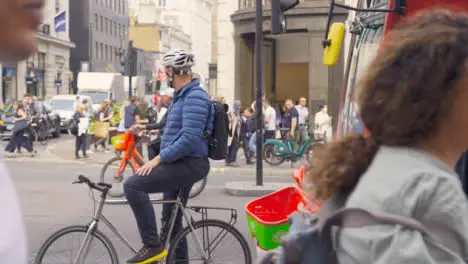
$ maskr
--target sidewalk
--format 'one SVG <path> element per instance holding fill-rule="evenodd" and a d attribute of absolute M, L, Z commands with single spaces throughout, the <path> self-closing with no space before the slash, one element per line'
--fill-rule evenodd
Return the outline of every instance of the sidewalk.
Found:
<path fill-rule="evenodd" d="M 104 165 L 109 160 L 115 156 L 115 153 L 112 151 L 108 153 L 102 152 L 90 153 L 88 159 L 75 160 L 74 151 L 75 144 L 74 139 L 69 139 L 56 144 L 52 145 L 47 148 L 50 153 L 67 161 L 76 161 L 82 163 L 98 165 Z M 245 160 L 243 158 L 242 150 L 240 150 L 238 154 L 239 158 L 238 162 L 240 166 L 238 167 L 231 167 L 225 166 L 225 161 L 211 161 L 211 173 L 223 174 L 224 173 L 238 173 L 242 175 L 256 175 L 256 164 L 251 165 L 245 164 Z M 295 163 L 292 169 L 290 163 L 285 163 L 279 166 L 272 167 L 264 162 L 263 168 L 264 176 L 286 176 L 291 177 L 293 170 L 297 169 L 301 166 L 300 162 Z M 143 150 L 145 158 L 147 157 L 146 146 L 143 146 Z"/>

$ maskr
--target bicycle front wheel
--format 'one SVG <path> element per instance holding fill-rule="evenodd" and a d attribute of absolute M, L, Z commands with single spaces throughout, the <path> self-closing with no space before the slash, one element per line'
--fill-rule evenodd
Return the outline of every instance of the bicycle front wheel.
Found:
<path fill-rule="evenodd" d="M 73 264 L 79 253 L 81 245 L 88 230 L 87 226 L 80 226 L 79 225 L 66 227 L 52 234 L 44 243 L 39 250 L 35 260 L 35 264 Z M 104 234 L 97 230 L 96 230 L 91 233 L 91 238 L 88 244 L 83 247 L 84 249 L 82 255 L 83 264 L 117 264 L 119 263 L 117 254 L 111 242 Z M 67 238 L 69 240 L 62 241 Z M 79 238 L 73 238 L 77 236 Z"/>
<path fill-rule="evenodd" d="M 132 164 L 125 160 L 125 164 L 121 165 L 122 161 L 122 157 L 114 157 L 108 161 L 103 167 L 101 171 L 100 177 L 100 181 L 107 183 L 112 184 L 112 189 L 109 190 L 108 194 L 112 197 L 120 197 L 124 196 L 123 185 L 124 180 L 129 177 L 135 174 L 136 170 L 132 165 Z"/>
<path fill-rule="evenodd" d="M 252 259 L 251 252 L 247 242 L 239 231 L 233 226 L 225 222 L 217 220 L 203 220 L 193 223 L 193 229 L 188 226 L 175 236 L 172 242 L 168 252 L 166 264 L 173 264 L 188 263 L 192 264 L 197 263 L 202 264 L 206 263 L 221 264 L 252 264 Z M 187 247 L 187 256 L 183 252 L 185 247 Z"/>

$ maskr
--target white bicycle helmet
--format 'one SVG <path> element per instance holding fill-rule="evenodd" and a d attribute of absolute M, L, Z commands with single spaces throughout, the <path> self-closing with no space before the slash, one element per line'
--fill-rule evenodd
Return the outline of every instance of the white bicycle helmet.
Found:
<path fill-rule="evenodd" d="M 194 56 L 193 54 L 180 49 L 175 49 L 177 50 L 172 50 L 165 54 L 162 61 L 162 65 L 165 67 L 173 67 L 176 69 L 191 67 L 195 64 L 194 60 Z"/>

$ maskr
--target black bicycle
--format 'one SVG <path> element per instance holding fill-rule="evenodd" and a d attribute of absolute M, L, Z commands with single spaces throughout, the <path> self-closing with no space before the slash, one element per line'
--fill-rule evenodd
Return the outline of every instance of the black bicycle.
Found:
<path fill-rule="evenodd" d="M 169 222 L 161 229 L 166 231 L 161 234 L 165 248 L 166 255 L 165 259 L 157 260 L 161 263 L 172 264 L 178 263 L 227 264 L 252 264 L 251 252 L 248 243 L 239 231 L 233 226 L 237 220 L 237 213 L 236 209 L 226 208 L 191 206 L 184 207 L 179 194 L 177 199 L 172 201 L 158 200 L 151 200 L 155 204 L 162 204 L 169 203 L 175 205 Z M 86 225 L 74 225 L 66 227 L 52 234 L 41 246 L 35 259 L 35 264 L 89 264 L 93 263 L 106 264 L 120 264 L 119 259 L 116 251 L 110 239 L 98 229 L 100 222 L 104 223 L 109 229 L 127 248 L 136 253 L 137 251 L 130 243 L 102 213 L 104 204 L 115 205 L 123 205 L 128 204 L 127 200 L 106 200 L 108 192 L 112 185 L 104 183 L 95 183 L 81 174 L 75 183 L 86 184 L 90 189 L 100 192 L 100 199 L 90 222 Z M 184 241 L 195 243 L 188 246 L 189 252 L 189 260 L 176 259 L 176 250 Z M 228 222 L 208 218 L 208 210 L 218 210 L 230 212 L 230 218 Z M 181 212 L 186 222 L 186 227 L 172 238 L 171 236 L 177 214 Z M 61 240 L 78 234 L 85 237 L 67 242 Z M 201 214 L 201 220 L 194 220 L 190 212 Z M 218 260 L 214 257 L 226 257 L 230 254 L 234 254 L 231 258 Z M 195 250 L 200 257 L 192 257 L 190 250 Z M 224 246 L 228 246 L 216 255 L 215 250 Z M 219 232 L 209 232 L 209 229 L 219 230 Z M 233 237 L 233 242 L 229 242 L 228 236 Z M 72 250 L 65 250 L 66 246 L 71 246 Z M 108 259 L 102 259 L 104 255 Z M 102 250 L 98 251 L 99 245 Z M 73 250 L 74 245 L 77 249 Z"/>

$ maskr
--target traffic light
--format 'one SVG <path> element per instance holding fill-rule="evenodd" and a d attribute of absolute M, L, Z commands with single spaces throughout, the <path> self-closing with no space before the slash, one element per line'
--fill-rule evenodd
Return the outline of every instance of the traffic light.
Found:
<path fill-rule="evenodd" d="M 280 34 L 286 31 L 286 20 L 284 15 L 284 11 L 285 12 L 293 8 L 297 5 L 299 4 L 299 0 L 272 0 L 271 5 L 271 34 Z"/>
<path fill-rule="evenodd" d="M 129 41 L 125 62 L 125 75 L 130 76 L 137 76 L 137 51 L 134 47 L 133 45 L 133 41 Z"/>

